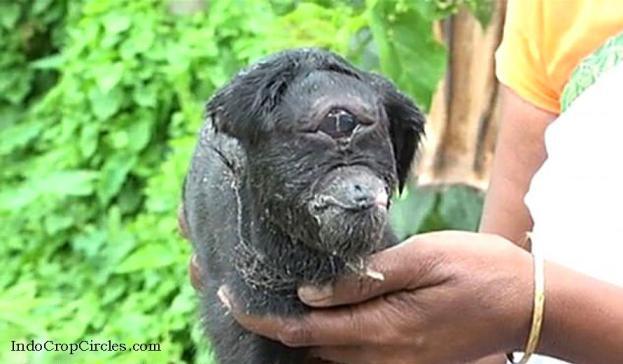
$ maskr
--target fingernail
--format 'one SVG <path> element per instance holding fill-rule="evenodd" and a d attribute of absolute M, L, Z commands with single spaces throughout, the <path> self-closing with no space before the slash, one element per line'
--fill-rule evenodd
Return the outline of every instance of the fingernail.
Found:
<path fill-rule="evenodd" d="M 330 299 L 333 295 L 333 286 L 329 284 L 322 286 L 305 285 L 298 288 L 298 295 L 303 301 L 315 303 L 326 301 Z"/>
<path fill-rule="evenodd" d="M 217 292 L 218 297 L 222 303 L 227 309 L 231 310 L 232 308 L 231 302 L 228 296 L 228 294 L 226 286 L 221 286 Z"/>

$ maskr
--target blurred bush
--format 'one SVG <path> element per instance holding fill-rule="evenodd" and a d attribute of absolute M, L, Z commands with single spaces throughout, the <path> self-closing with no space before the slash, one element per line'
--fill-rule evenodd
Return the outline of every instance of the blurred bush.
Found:
<path fill-rule="evenodd" d="M 176 214 L 181 184 L 201 121 L 202 103 L 242 66 L 277 49 L 298 46 L 319 46 L 337 51 L 364 68 L 380 71 L 391 78 L 426 108 L 446 65 L 446 50 L 432 35 L 432 22 L 453 13 L 465 3 L 486 23 L 486 1 L 386 1 L 382 0 L 322 1 L 248 0 L 242 1 L 84 0 L 21 0 L 0 2 L 0 216 L 0 265 L 0 363 L 74 363 L 209 362 L 209 353 L 196 324 L 195 297 L 185 272 L 190 247 L 176 233 Z M 479 215 L 480 197 L 461 189 L 423 191 L 412 188 L 396 202 L 393 219 L 402 236 L 421 230 L 448 227 L 475 229 Z M 122 352 L 102 351 L 70 354 L 66 352 L 10 352 L 11 342 L 75 342 L 86 339 L 99 342 L 138 343 L 160 343 L 160 352 Z"/>

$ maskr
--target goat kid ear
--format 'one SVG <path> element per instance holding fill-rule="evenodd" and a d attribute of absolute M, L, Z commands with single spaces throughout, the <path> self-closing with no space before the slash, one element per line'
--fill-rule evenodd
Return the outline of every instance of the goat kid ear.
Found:
<path fill-rule="evenodd" d="M 207 117 L 212 120 L 213 126 L 217 132 L 223 132 L 243 142 L 252 143 L 257 140 L 261 132 L 271 130 L 274 118 L 268 117 L 279 102 L 289 83 L 293 80 L 297 73 L 295 66 L 284 57 L 276 57 L 254 65 L 241 72 L 215 94 L 206 106 Z"/>
<path fill-rule="evenodd" d="M 390 82 L 379 76 L 373 75 L 373 84 L 381 90 L 383 104 L 389 121 L 389 127 L 390 137 L 392 142 L 398 178 L 399 188 L 401 192 L 408 178 L 410 169 L 420 144 L 421 139 L 424 134 L 425 117 L 418 107 L 406 96 L 396 89 Z"/>

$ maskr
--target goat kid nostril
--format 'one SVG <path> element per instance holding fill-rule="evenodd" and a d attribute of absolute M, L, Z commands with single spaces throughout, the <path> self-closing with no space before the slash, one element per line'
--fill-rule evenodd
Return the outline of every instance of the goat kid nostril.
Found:
<path fill-rule="evenodd" d="M 385 190 L 373 191 L 369 188 L 367 188 L 358 184 L 354 184 L 352 187 L 352 197 L 353 201 L 359 208 L 364 209 L 376 206 L 380 208 L 387 209 L 389 201 L 389 196 Z"/>
<path fill-rule="evenodd" d="M 352 197 L 353 201 L 362 207 L 365 207 L 364 204 L 370 204 L 373 200 L 372 195 L 368 189 L 364 188 L 360 185 L 359 184 L 356 184 L 352 185 Z"/>

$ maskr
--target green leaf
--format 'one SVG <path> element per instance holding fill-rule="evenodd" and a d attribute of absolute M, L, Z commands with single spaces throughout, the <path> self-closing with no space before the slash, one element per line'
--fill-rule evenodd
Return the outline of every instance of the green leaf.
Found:
<path fill-rule="evenodd" d="M 13 69 L 6 72 L 0 72 L 0 97 L 5 99 L 14 104 L 18 104 L 23 101 L 31 89 L 31 83 L 34 75 L 29 71 L 20 72 L 20 69 Z"/>
<path fill-rule="evenodd" d="M 152 130 L 152 123 L 155 116 L 151 113 L 146 111 L 137 115 L 137 119 L 130 124 L 127 129 L 128 136 L 129 140 L 129 148 L 135 151 L 139 151 L 143 149 L 148 143 L 150 139 Z"/>
<path fill-rule="evenodd" d="M 64 57 L 60 54 L 56 54 L 51 56 L 38 59 L 30 63 L 30 67 L 34 69 L 44 70 L 55 69 L 60 69 L 64 62 Z"/>
<path fill-rule="evenodd" d="M 83 157 L 87 158 L 91 157 L 96 150 L 97 149 L 99 132 L 99 127 L 98 123 L 93 122 L 91 123 L 84 124 L 80 132 L 79 146 Z"/>
<path fill-rule="evenodd" d="M 489 24 L 491 20 L 495 4 L 493 0 L 467 0 L 467 4 L 472 13 L 476 18 L 479 22 L 482 28 L 486 28 Z"/>
<path fill-rule="evenodd" d="M 0 4 L 0 23 L 5 29 L 10 30 L 14 30 L 15 25 L 19 19 L 21 10 L 19 3 L 14 2 L 8 3 L 9 2 Z"/>
<path fill-rule="evenodd" d="M 115 271 L 117 273 L 128 273 L 141 270 L 160 268 L 176 263 L 176 259 L 171 254 L 170 248 L 162 244 L 156 243 L 150 243 L 139 248 L 132 253 L 118 265 Z"/>
<path fill-rule="evenodd" d="M 64 229 L 68 228 L 72 225 L 74 221 L 73 216 L 67 215 L 67 216 L 55 214 L 46 217 L 44 221 L 45 231 L 49 234 L 55 234 Z"/>
<path fill-rule="evenodd" d="M 6 155 L 25 145 L 38 136 L 44 127 L 43 123 L 36 121 L 32 121 L 28 122 L 23 122 L 4 129 L 0 130 L 0 140 L 3 140 L 0 144 L 0 155 Z"/>
<path fill-rule="evenodd" d="M 92 193 L 94 182 L 97 177 L 97 173 L 92 171 L 78 170 L 70 170 L 66 171 L 53 172 L 47 175 L 39 176 L 33 176 L 18 187 L 13 189 L 7 188 L 0 192 L 0 209 L 5 211 L 18 210 L 31 203 L 41 196 L 49 195 L 58 197 L 77 196 L 85 196 Z"/>
<path fill-rule="evenodd" d="M 136 162 L 136 156 L 125 153 L 119 153 L 108 158 L 102 169 L 100 178 L 98 182 L 97 191 L 98 196 L 101 202 L 104 204 L 108 203 L 119 191 L 126 178 L 128 173 Z"/>
<path fill-rule="evenodd" d="M 123 293 L 125 293 L 126 287 L 124 284 L 117 284 L 119 285 L 111 286 L 106 286 L 104 294 L 101 299 L 103 304 L 107 304 L 112 303 L 116 300 L 120 298 Z"/>
<path fill-rule="evenodd" d="M 158 94 L 157 93 L 157 89 L 151 85 L 145 85 L 144 87 L 136 87 L 132 95 L 134 100 L 139 106 L 146 107 L 152 107 L 156 106 Z"/>
<path fill-rule="evenodd" d="M 18 211 L 23 208 L 29 204 L 39 196 L 38 192 L 30 186 L 21 186 L 18 188 L 9 188 L 5 186 L 0 192 L 0 211 L 10 212 L 13 211 Z"/>
<path fill-rule="evenodd" d="M 100 88 L 92 88 L 89 94 L 89 99 L 93 113 L 100 120 L 105 120 L 111 117 L 120 109 L 123 99 L 123 92 L 118 89 L 114 89 L 106 93 L 102 92 Z"/>
<path fill-rule="evenodd" d="M 436 205 L 438 197 L 438 193 L 435 189 L 410 186 L 403 192 L 401 197 L 396 198 L 393 202 L 390 211 L 390 220 L 395 233 L 401 240 L 420 231 L 421 228 L 427 218 L 434 209 Z"/>
<path fill-rule="evenodd" d="M 35 177 L 32 182 L 40 193 L 47 194 L 51 194 L 63 196 L 83 196 L 91 194 L 93 191 L 94 182 L 97 177 L 97 173 L 93 171 L 75 170 L 70 171 L 65 171 L 55 172 L 49 175 L 41 177 Z"/>
<path fill-rule="evenodd" d="M 446 189 L 440 197 L 439 207 L 439 214 L 443 219 L 445 223 L 445 228 L 455 230 L 464 230 L 475 231 L 477 230 L 480 219 L 484 197 L 482 192 L 473 188 L 465 186 L 451 186 Z"/>
<path fill-rule="evenodd" d="M 130 27 L 131 23 L 131 19 L 128 15 L 120 13 L 109 13 L 104 17 L 103 22 L 106 33 L 111 34 L 117 34 L 122 32 L 126 30 Z"/>
<path fill-rule="evenodd" d="M 117 86 L 121 79 L 123 75 L 124 69 L 123 64 L 119 63 L 114 63 L 98 67 L 95 70 L 97 76 L 96 81 L 102 94 L 108 94 L 113 88 Z"/>
<path fill-rule="evenodd" d="M 37 289 L 37 282 L 28 278 L 19 281 L 14 285 L 5 290 L 0 290 L 0 324 L 4 323 L 8 323 L 16 326 L 30 335 L 42 335 L 45 331 L 44 325 L 40 322 L 31 319 L 30 314 L 37 305 L 41 304 L 41 300 L 36 297 Z"/>
<path fill-rule="evenodd" d="M 87 226 L 82 228 L 86 230 L 75 237 L 72 242 L 73 248 L 88 258 L 93 258 L 98 254 L 100 249 L 103 245 L 107 243 L 107 234 L 103 230 L 97 229 L 93 226 Z"/>
<path fill-rule="evenodd" d="M 53 0 L 34 0 L 33 3 L 32 10 L 33 14 L 40 14 L 44 12 L 45 11 L 49 11 L 51 7 L 49 6 L 52 4 Z"/>
<path fill-rule="evenodd" d="M 153 54 L 154 52 L 153 46 L 157 36 L 153 30 L 153 24 L 145 23 L 137 23 L 135 29 L 134 27 L 130 33 L 130 37 L 121 44 L 120 53 L 121 58 L 125 59 L 129 59 L 133 57 L 137 54 L 146 53 L 147 56 L 151 56 L 155 55 L 157 58 L 157 54 Z M 153 69 L 147 69 L 153 71 Z"/>

